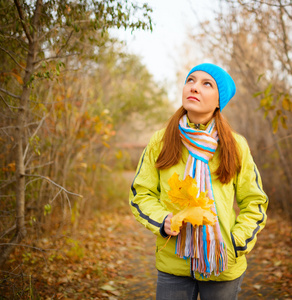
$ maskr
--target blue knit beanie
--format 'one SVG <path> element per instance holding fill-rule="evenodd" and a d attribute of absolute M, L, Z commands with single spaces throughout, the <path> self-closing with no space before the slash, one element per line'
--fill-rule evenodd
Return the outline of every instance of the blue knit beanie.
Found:
<path fill-rule="evenodd" d="M 213 77 L 216 82 L 218 88 L 219 94 L 219 102 L 220 112 L 223 109 L 235 94 L 236 90 L 236 87 L 234 82 L 230 75 L 224 70 L 221 68 L 213 64 L 207 63 L 203 63 L 192 68 L 190 72 L 188 74 L 185 82 L 185 84 L 190 74 L 196 71 L 203 71 L 207 73 Z"/>

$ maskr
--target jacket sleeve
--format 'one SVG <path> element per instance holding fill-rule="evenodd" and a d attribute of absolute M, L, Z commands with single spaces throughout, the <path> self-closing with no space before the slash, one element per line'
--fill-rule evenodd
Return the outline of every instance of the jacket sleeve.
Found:
<path fill-rule="evenodd" d="M 260 175 L 251 155 L 247 142 L 242 137 L 241 146 L 241 170 L 238 175 L 235 185 L 236 193 L 236 198 L 240 211 L 235 224 L 231 231 L 231 235 L 236 257 L 249 253 L 255 245 L 257 239 L 257 235 L 265 226 L 267 218 L 266 212 L 268 204 L 268 198 L 263 189 Z"/>
<path fill-rule="evenodd" d="M 138 164 L 135 177 L 131 186 L 129 200 L 131 209 L 136 219 L 155 234 L 165 237 L 164 226 L 164 220 L 170 212 L 163 207 L 160 202 L 160 181 L 159 170 L 157 170 L 155 166 L 156 158 L 159 153 L 157 138 L 157 134 L 152 137 L 152 138 L 143 153 Z"/>

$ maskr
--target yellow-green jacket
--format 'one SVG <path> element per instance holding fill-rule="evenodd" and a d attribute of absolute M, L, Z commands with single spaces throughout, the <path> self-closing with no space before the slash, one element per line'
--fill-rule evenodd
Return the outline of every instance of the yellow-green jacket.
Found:
<path fill-rule="evenodd" d="M 204 279 L 198 274 L 194 275 L 199 280 L 208 280 L 223 281 L 234 280 L 243 274 L 247 266 L 245 255 L 251 251 L 255 244 L 258 234 L 263 228 L 266 222 L 266 211 L 268 203 L 268 199 L 262 188 L 260 175 L 251 155 L 247 142 L 242 136 L 234 133 L 241 155 L 241 171 L 227 184 L 222 184 L 214 174 L 219 164 L 218 151 L 221 143 L 209 163 L 216 206 L 222 235 L 228 250 L 228 269 L 217 277 L 213 275 L 209 279 Z M 165 203 L 171 203 L 167 193 L 170 189 L 168 179 L 176 172 L 182 180 L 189 151 L 183 146 L 182 160 L 176 165 L 166 170 L 159 170 L 154 167 L 161 149 L 161 140 L 165 130 L 160 130 L 154 134 L 140 159 L 130 193 L 130 205 L 133 213 L 137 220 L 157 235 L 156 248 L 156 268 L 161 271 L 179 276 L 192 276 L 190 264 L 190 259 L 186 260 L 176 256 L 175 251 L 176 237 L 171 237 L 164 248 L 167 238 L 163 230 L 164 220 L 170 212 Z M 235 197 L 240 211 L 237 217 L 233 206 Z"/>

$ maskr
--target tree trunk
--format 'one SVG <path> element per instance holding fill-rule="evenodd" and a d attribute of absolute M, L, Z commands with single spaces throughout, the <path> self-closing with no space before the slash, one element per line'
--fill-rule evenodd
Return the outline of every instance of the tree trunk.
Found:
<path fill-rule="evenodd" d="M 35 33 L 39 25 L 39 21 L 42 3 L 42 0 L 37 1 L 33 19 L 34 31 L 30 34 L 27 29 L 22 8 L 18 0 L 15 0 L 15 5 L 18 11 L 20 19 L 22 20 L 23 27 L 28 40 L 28 53 L 26 63 L 26 69 L 23 82 L 23 87 L 17 117 L 17 122 L 15 131 L 16 155 L 16 213 L 15 220 L 16 230 L 15 235 L 11 238 L 10 242 L 1 247 L 0 258 L 0 268 L 3 266 L 16 245 L 20 243 L 23 240 L 27 233 L 25 225 L 25 168 L 23 150 L 25 141 L 24 140 L 28 115 L 27 111 L 31 88 L 29 84 L 31 77 L 34 72 L 34 61 L 37 51 L 37 37 Z"/>

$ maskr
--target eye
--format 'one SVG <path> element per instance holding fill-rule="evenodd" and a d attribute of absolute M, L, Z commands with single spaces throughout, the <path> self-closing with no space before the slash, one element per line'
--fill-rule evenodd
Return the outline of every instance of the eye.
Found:
<path fill-rule="evenodd" d="M 212 83 L 208 81 L 203 84 L 207 86 L 213 87 Z"/>
<path fill-rule="evenodd" d="M 193 82 L 195 80 L 193 78 L 189 77 L 187 80 L 187 82 Z"/>

